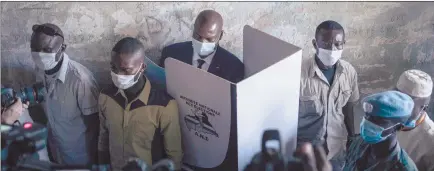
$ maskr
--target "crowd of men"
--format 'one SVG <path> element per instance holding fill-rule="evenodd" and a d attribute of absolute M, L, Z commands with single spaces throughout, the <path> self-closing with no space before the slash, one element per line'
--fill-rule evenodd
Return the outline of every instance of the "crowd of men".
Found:
<path fill-rule="evenodd" d="M 37 67 L 39 81 L 43 82 L 47 91 L 43 107 L 48 119 L 48 152 L 53 163 L 75 165 L 94 165 L 102 169 L 120 170 L 130 157 L 136 157 L 150 164 L 164 158 L 173 160 L 177 170 L 181 169 L 183 154 L 177 102 L 166 91 L 146 78 L 145 47 L 137 38 L 126 37 L 116 43 L 111 52 L 110 63 L 112 83 L 109 87 L 99 87 L 92 73 L 84 66 L 70 58 L 65 52 L 67 47 L 62 29 L 53 24 L 34 25 L 30 42 L 31 56 Z M 400 77 L 395 89 L 374 94 L 360 100 L 357 72 L 351 64 L 341 59 L 346 40 L 344 29 L 339 23 L 330 20 L 322 22 L 317 28 L 312 44 L 316 51 L 315 55 L 311 58 L 303 60 L 300 84 L 299 114 L 297 136 L 297 156 L 301 157 L 307 171 L 347 170 L 434 170 L 434 123 L 425 112 L 430 100 L 433 84 L 430 75 L 417 69 L 405 71 Z M 244 65 L 236 56 L 219 45 L 219 41 L 223 38 L 223 19 L 220 14 L 212 10 L 205 10 L 198 15 L 195 21 L 191 40 L 166 46 L 162 52 L 160 66 L 164 67 L 164 59 L 172 57 L 235 83 L 244 79 Z M 1 115 L 2 123 L 13 124 L 28 106 L 18 99 L 13 105 L 3 110 Z M 354 108 L 361 103 L 365 114 L 360 125 L 360 135 L 356 133 Z"/>

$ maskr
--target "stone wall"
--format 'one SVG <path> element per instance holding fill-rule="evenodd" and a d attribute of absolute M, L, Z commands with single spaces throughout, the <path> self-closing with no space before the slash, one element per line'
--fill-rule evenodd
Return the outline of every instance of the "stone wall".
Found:
<path fill-rule="evenodd" d="M 304 57 L 312 56 L 313 50 L 311 42 L 316 26 L 321 22 L 329 19 L 339 21 L 346 30 L 346 43 L 343 58 L 353 64 L 359 74 L 359 85 L 362 96 L 386 89 L 392 88 L 402 72 L 411 68 L 418 68 L 425 71 L 434 77 L 434 2 L 1 2 L 1 77 L 2 84 L 16 87 L 31 83 L 35 80 L 32 71 L 34 65 L 30 57 L 29 42 L 32 24 L 50 22 L 56 24 L 62 28 L 65 34 L 68 47 L 66 51 L 71 58 L 85 65 L 90 69 L 101 84 L 109 84 L 109 56 L 112 46 L 123 37 L 128 36 L 138 37 L 146 46 L 149 57 L 155 61 L 159 58 L 161 50 L 165 45 L 190 39 L 192 32 L 192 25 L 197 14 L 204 9 L 213 9 L 221 13 L 224 19 L 224 28 L 225 32 L 221 45 L 237 55 L 242 59 L 242 27 L 247 24 L 280 38 L 291 43 L 304 48 L 303 53 Z"/>

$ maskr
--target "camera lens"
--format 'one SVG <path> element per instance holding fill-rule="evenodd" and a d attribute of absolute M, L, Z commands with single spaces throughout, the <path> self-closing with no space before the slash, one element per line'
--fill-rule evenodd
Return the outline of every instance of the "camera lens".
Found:
<path fill-rule="evenodd" d="M 15 98 L 14 92 L 12 88 L 2 88 L 1 91 L 1 106 L 8 106 L 14 103 L 15 99 L 14 96 Z"/>
<path fill-rule="evenodd" d="M 4 106 L 9 106 L 14 103 L 16 98 L 20 97 L 23 103 L 29 102 L 30 105 L 33 105 L 42 102 L 44 99 L 45 90 L 43 84 L 44 83 L 37 83 L 31 87 L 27 87 L 23 88 L 16 92 L 11 88 L 2 88 L 1 93 L 1 104 L 4 108 Z"/>

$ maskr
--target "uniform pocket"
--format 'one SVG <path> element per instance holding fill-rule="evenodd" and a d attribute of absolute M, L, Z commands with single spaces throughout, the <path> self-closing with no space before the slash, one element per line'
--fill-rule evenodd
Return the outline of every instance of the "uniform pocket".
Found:
<path fill-rule="evenodd" d="M 315 95 L 311 96 L 300 96 L 299 104 L 299 108 L 300 112 L 301 113 L 305 115 L 307 114 L 314 115 L 321 115 L 323 108 L 320 102 L 319 96 L 318 95 Z"/>
<path fill-rule="evenodd" d="M 352 90 L 343 90 L 338 93 L 340 93 L 339 95 L 339 99 L 337 101 L 337 105 L 336 103 L 337 110 L 338 110 L 344 107 L 347 103 L 349 99 L 352 94 Z"/>
<path fill-rule="evenodd" d="M 336 107 L 337 111 L 339 111 L 345 106 L 352 94 L 352 90 L 350 86 L 348 84 L 340 83 L 339 88 L 338 95 L 336 101 Z"/>

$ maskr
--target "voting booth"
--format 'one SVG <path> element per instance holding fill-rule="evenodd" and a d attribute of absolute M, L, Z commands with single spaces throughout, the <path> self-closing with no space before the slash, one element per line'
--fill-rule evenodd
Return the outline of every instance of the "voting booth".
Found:
<path fill-rule="evenodd" d="M 279 130 L 282 142 L 282 147 L 285 155 L 292 155 L 296 145 L 296 135 L 298 116 L 299 85 L 302 54 L 302 49 L 249 26 L 245 26 L 243 32 L 243 53 L 245 68 L 245 79 L 238 83 L 233 83 L 200 69 L 172 58 L 165 59 L 165 81 L 168 93 L 175 98 L 178 103 L 184 155 L 183 162 L 193 170 L 209 170 L 222 171 L 243 170 L 255 154 L 260 151 L 263 132 L 268 129 L 275 129 Z"/>

